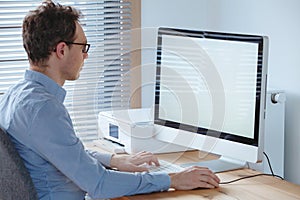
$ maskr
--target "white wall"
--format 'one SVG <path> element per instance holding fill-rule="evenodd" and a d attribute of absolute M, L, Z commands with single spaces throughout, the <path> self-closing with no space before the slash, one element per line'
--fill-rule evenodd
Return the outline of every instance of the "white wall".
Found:
<path fill-rule="evenodd" d="M 143 30 L 142 41 L 143 48 L 142 59 L 142 79 L 143 85 L 142 89 L 143 93 L 142 100 L 143 107 L 151 107 L 154 102 L 155 59 L 156 35 L 157 27 L 162 26 L 205 30 L 247 33 L 268 35 L 270 39 L 269 52 L 269 73 L 268 88 L 282 89 L 286 92 L 287 98 L 286 104 L 285 133 L 285 178 L 295 183 L 300 184 L 300 157 L 298 152 L 300 151 L 300 44 L 300 0 L 245 0 L 241 1 L 237 0 L 142 0 L 142 26 Z"/>

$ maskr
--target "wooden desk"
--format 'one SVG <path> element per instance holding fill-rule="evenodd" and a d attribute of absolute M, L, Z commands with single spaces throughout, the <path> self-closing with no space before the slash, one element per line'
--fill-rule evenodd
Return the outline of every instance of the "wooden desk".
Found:
<path fill-rule="evenodd" d="M 160 192 L 148 194 L 131 196 L 119 198 L 115 198 L 114 200 L 158 200 L 156 199 L 169 200 L 177 199 L 188 200 L 214 199 L 221 200 L 263 200 L 300 200 L 300 185 L 293 184 L 275 177 L 262 176 L 245 179 L 229 184 L 221 184 L 219 188 L 215 189 L 198 189 L 186 191 L 175 191 L 171 189 L 167 192 Z M 180 153 L 164 154 L 158 155 L 158 158 L 177 163 L 194 162 L 201 160 L 207 160 L 215 158 L 215 156 L 202 153 L 195 151 Z M 222 182 L 226 182 L 232 180 L 246 176 L 257 174 L 260 172 L 249 169 L 243 169 L 220 173 L 217 173 Z"/>
<path fill-rule="evenodd" d="M 225 185 L 220 185 L 220 187 L 216 189 L 199 189 L 188 191 L 177 191 L 171 190 L 167 192 L 162 192 L 142 195 L 138 195 L 119 198 L 113 200 L 155 200 L 159 199 L 166 200 L 180 199 L 185 200 L 204 200 L 211 199 L 238 200 L 236 199 L 245 200 L 293 200 L 300 199 L 300 186 L 281 180 L 277 178 L 263 176 L 259 176 L 254 178 L 246 179 L 233 183 Z M 246 169 L 218 174 L 222 181 L 226 181 L 245 176 L 250 175 L 256 174 L 257 172 L 247 169 Z"/>

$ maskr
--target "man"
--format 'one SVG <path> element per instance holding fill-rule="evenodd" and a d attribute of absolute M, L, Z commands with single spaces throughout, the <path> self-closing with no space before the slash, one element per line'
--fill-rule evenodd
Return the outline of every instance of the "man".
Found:
<path fill-rule="evenodd" d="M 30 12 L 25 18 L 23 24 L 23 45 L 28 55 L 30 66 L 25 73 L 24 79 L 7 91 L 1 100 L 0 105 L 1 118 L 0 125 L 6 129 L 22 158 L 31 176 L 38 194 L 39 199 L 83 200 L 87 192 L 93 198 L 108 198 L 167 190 L 171 187 L 180 190 L 187 190 L 199 187 L 208 188 L 217 188 L 220 179 L 207 168 L 193 167 L 178 173 L 169 174 L 159 173 L 146 173 L 147 169 L 140 165 L 144 163 L 159 165 L 157 158 L 149 152 L 142 152 L 135 155 L 124 156 L 98 153 L 85 150 L 80 140 L 76 137 L 70 117 L 63 103 L 66 92 L 62 87 L 66 80 L 77 80 L 84 61 L 88 56 L 89 45 L 79 21 L 80 12 L 71 7 L 62 6 L 47 0 L 35 10 Z M 106 169 L 115 167 L 119 171 Z"/>

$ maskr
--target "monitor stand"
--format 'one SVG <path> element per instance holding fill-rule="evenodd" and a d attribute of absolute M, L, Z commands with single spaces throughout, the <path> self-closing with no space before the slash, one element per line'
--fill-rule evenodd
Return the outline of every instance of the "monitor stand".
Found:
<path fill-rule="evenodd" d="M 227 171 L 244 168 L 246 164 L 246 161 L 237 160 L 233 159 L 223 156 L 222 156 L 218 159 L 214 160 L 202 161 L 198 162 L 181 164 L 180 166 L 185 167 L 195 166 L 206 167 L 208 168 L 215 173 Z"/>

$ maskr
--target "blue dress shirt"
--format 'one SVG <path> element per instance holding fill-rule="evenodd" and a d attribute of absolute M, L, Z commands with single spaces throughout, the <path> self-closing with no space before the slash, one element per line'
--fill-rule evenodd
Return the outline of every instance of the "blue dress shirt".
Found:
<path fill-rule="evenodd" d="M 51 79 L 45 75 L 36 71 L 26 70 L 24 79 L 7 91 L 0 100 L 0 124 L 9 134 L 18 151 L 23 159 L 26 167 L 30 174 L 40 199 L 45 200 L 80 200 L 84 199 L 86 192 L 93 198 L 110 198 L 142 193 L 167 190 L 170 185 L 170 179 L 167 174 L 159 173 L 131 173 L 108 170 L 104 167 L 110 165 L 111 155 L 94 152 L 86 151 L 80 140 L 76 137 L 70 117 L 63 103 L 66 93 L 64 89 Z"/>

